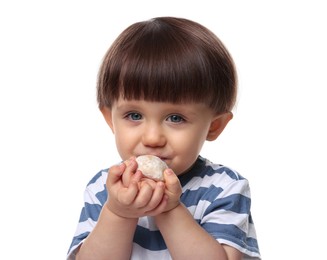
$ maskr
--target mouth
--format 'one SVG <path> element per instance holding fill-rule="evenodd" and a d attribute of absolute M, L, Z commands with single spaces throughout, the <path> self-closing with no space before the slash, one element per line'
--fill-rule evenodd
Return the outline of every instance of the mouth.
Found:
<path fill-rule="evenodd" d="M 148 155 L 155 156 L 159 158 L 163 161 L 168 164 L 168 161 L 171 160 L 167 157 L 155 154 L 141 154 L 144 155 Z"/>
<path fill-rule="evenodd" d="M 162 161 L 166 163 L 168 167 L 169 167 L 169 166 L 171 162 L 171 160 L 169 158 L 165 157 L 160 157 L 158 156 Z"/>

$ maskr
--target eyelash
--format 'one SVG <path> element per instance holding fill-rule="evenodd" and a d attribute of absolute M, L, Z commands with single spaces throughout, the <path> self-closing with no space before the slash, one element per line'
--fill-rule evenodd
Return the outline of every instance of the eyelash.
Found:
<path fill-rule="evenodd" d="M 134 112 L 129 112 L 131 113 L 127 113 L 125 117 L 125 118 L 129 119 L 133 121 L 137 121 L 142 119 L 142 115 L 140 113 Z M 138 119 L 133 119 L 133 116 L 138 116 Z"/>
<path fill-rule="evenodd" d="M 180 115 L 176 114 L 172 114 L 167 117 L 166 120 L 173 123 L 181 123 L 186 121 L 184 117 Z M 126 118 L 133 121 L 138 121 L 142 119 L 142 115 L 140 113 L 134 112 L 129 112 L 131 113 L 127 113 L 125 117 Z M 137 118 L 132 118 L 135 116 L 137 116 Z M 177 122 L 176 120 L 177 118 Z"/>
<path fill-rule="evenodd" d="M 185 118 L 180 115 L 176 114 L 172 114 L 174 115 L 169 115 L 171 116 L 167 117 L 167 120 L 169 120 L 169 122 L 176 123 L 180 123 L 185 122 Z M 175 119 L 179 119 L 178 120 L 177 122 L 173 120 L 173 118 Z"/>

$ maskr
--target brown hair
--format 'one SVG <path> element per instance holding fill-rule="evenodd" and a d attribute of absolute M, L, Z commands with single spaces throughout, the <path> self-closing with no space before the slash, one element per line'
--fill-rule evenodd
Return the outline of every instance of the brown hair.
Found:
<path fill-rule="evenodd" d="M 218 37 L 205 27 L 193 21 L 181 18 L 167 17 L 159 17 L 150 20 L 136 23 L 124 30 L 113 43 L 105 55 L 98 75 L 97 98 L 100 109 L 106 106 L 110 108 L 113 102 L 120 97 L 127 99 L 143 99 L 151 101 L 179 103 L 188 102 L 205 103 L 218 114 L 232 110 L 235 103 L 237 90 L 237 76 L 233 60 L 228 51 Z"/>

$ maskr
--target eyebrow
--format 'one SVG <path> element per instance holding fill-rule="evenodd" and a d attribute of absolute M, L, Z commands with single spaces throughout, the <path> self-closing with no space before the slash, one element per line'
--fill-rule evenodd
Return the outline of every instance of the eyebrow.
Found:
<path fill-rule="evenodd" d="M 168 102 L 153 102 L 154 103 L 158 103 L 159 106 L 161 104 L 159 103 L 165 104 L 169 104 L 167 105 L 169 106 L 164 108 L 164 112 L 167 111 L 167 113 L 178 113 L 186 115 L 191 117 L 200 115 L 198 114 L 198 108 L 194 109 L 190 109 L 192 110 L 186 108 L 185 104 L 176 104 Z M 142 108 L 140 103 L 138 102 L 142 102 L 142 101 L 136 100 L 124 100 L 123 103 L 117 104 L 116 105 L 116 109 L 117 111 L 128 110 L 141 110 Z M 195 103 L 194 105 L 198 104 L 199 103 Z M 144 101 L 145 102 L 150 102 L 148 101 Z"/>
<path fill-rule="evenodd" d="M 115 108 L 116 106 L 116 110 L 124 110 L 128 108 L 128 109 L 132 108 L 133 109 L 139 109 L 137 108 L 141 106 L 140 105 L 136 103 L 132 102 L 134 103 L 128 102 L 129 103 L 125 102 L 124 103 L 116 105 Z"/>

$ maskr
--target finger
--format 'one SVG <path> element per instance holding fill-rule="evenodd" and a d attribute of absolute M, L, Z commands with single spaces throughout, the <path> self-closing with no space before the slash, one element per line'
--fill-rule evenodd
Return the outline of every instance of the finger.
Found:
<path fill-rule="evenodd" d="M 118 165 L 112 166 L 109 170 L 107 179 L 107 183 L 110 185 L 111 185 L 117 182 L 121 177 L 126 167 L 125 164 L 120 164 Z"/>
<path fill-rule="evenodd" d="M 123 194 L 122 193 L 120 199 L 125 205 L 129 205 L 132 204 L 137 197 L 140 190 L 139 183 L 142 177 L 142 173 L 140 171 L 136 171 L 136 173 L 132 176 L 130 181 L 128 187 L 125 187 Z M 124 173 L 125 174 L 128 170 L 126 169 Z"/>
<path fill-rule="evenodd" d="M 149 216 L 155 216 L 165 211 L 168 204 L 168 197 L 167 195 L 163 195 L 162 199 L 158 205 L 153 209 L 144 213 L 146 214 L 144 215 Z"/>
<path fill-rule="evenodd" d="M 134 171 L 134 173 L 137 167 L 137 163 L 134 156 L 131 157 L 123 163 L 127 166 L 125 167 L 131 171 Z"/>
<path fill-rule="evenodd" d="M 135 156 L 131 156 L 131 157 L 123 162 L 126 166 L 130 166 L 129 165 L 132 160 L 135 160 Z"/>
<path fill-rule="evenodd" d="M 141 172 L 137 170 L 133 176 L 132 177 L 131 182 L 137 183 L 139 191 L 141 189 L 143 181 L 142 180 L 143 176 Z"/>
<path fill-rule="evenodd" d="M 157 182 L 152 196 L 150 202 L 149 200 L 148 206 L 147 206 L 150 210 L 155 208 L 159 205 L 162 200 L 165 193 L 165 184 L 162 182 Z"/>
<path fill-rule="evenodd" d="M 137 162 L 136 162 L 134 157 L 130 158 L 130 159 L 128 163 L 125 171 L 128 175 L 129 178 L 131 178 L 136 171 L 137 169 Z"/>
<path fill-rule="evenodd" d="M 128 187 L 128 186 L 130 182 L 131 175 L 131 171 L 126 171 L 122 176 L 122 182 L 124 186 L 124 187 Z M 128 168 L 131 162 L 132 158 L 132 157 L 127 160 L 123 162 L 126 166 L 126 170 Z"/>
<path fill-rule="evenodd" d="M 146 183 L 150 185 L 153 189 L 155 189 L 157 185 L 157 182 L 151 179 L 144 177 L 142 173 L 140 171 L 141 177 L 141 184 Z"/>
<path fill-rule="evenodd" d="M 138 188 L 138 184 L 135 182 L 131 182 L 128 188 L 124 188 L 124 191 L 120 193 L 119 192 L 118 198 L 119 202 L 125 205 L 130 205 L 133 203 L 137 196 L 139 190 Z"/>
<path fill-rule="evenodd" d="M 164 172 L 164 177 L 166 185 L 167 191 L 173 194 L 176 194 L 181 193 L 181 189 L 182 190 L 180 182 L 176 174 L 170 169 L 166 169 Z"/>
<path fill-rule="evenodd" d="M 146 206 L 149 202 L 150 201 L 154 190 L 152 188 L 148 183 L 143 183 L 140 188 L 139 192 L 134 202 L 134 204 L 137 208 L 141 208 Z"/>

